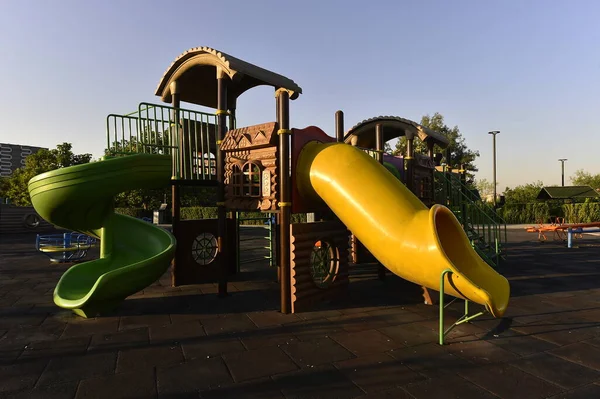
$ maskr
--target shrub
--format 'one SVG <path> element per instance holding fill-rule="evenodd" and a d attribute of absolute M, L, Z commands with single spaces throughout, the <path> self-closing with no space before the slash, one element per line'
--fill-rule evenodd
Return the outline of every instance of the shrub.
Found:
<path fill-rule="evenodd" d="M 141 208 L 115 208 L 115 213 L 133 217 L 137 218 L 141 218 L 145 217 L 152 218 L 153 216 L 153 212 L 154 211 Z"/>
<path fill-rule="evenodd" d="M 586 203 L 567 204 L 561 205 L 564 213 L 566 223 L 587 223 L 596 222 L 600 221 L 600 203 L 596 202 L 584 202 Z"/>
<path fill-rule="evenodd" d="M 562 216 L 560 215 L 552 214 L 550 207 L 548 203 L 527 203 L 525 204 L 507 204 L 498 210 L 499 215 L 505 220 L 507 224 L 522 224 L 542 222 L 547 223 L 551 216 Z"/>

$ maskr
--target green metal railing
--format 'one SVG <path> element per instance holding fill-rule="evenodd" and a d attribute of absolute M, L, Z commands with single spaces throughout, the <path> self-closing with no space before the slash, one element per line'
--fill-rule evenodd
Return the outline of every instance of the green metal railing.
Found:
<path fill-rule="evenodd" d="M 439 302 L 439 345 L 444 345 L 446 336 L 456 327 L 461 324 L 467 323 L 476 318 L 483 315 L 487 312 L 487 307 L 485 312 L 479 312 L 474 314 L 470 314 L 469 307 L 469 301 L 464 298 L 464 314 L 455 322 L 449 327 L 445 329 L 445 309 L 455 302 L 459 298 L 455 298 L 446 304 L 444 303 L 445 289 L 445 279 L 447 275 L 449 282 L 453 273 L 451 269 L 446 269 L 441 274 L 440 279 Z"/>
<path fill-rule="evenodd" d="M 275 251 L 275 220 L 274 215 L 269 215 L 262 217 L 244 217 L 238 212 L 236 212 L 236 221 L 237 219 L 236 230 L 237 244 L 236 259 L 237 271 L 239 272 L 242 264 L 251 263 L 261 261 L 268 261 L 269 268 L 275 265 L 274 249 Z M 260 235 L 241 238 L 241 227 L 245 221 L 258 221 L 264 223 L 260 225 L 253 225 L 257 229 L 266 230 L 265 235 Z M 243 249 L 246 252 L 267 250 L 267 254 L 254 256 L 242 259 L 241 254 L 241 246 L 242 242 L 255 242 L 258 241 L 260 242 L 253 245 L 245 245 Z M 267 245 L 263 244 L 266 239 Z"/>
<path fill-rule="evenodd" d="M 506 223 L 493 209 L 474 197 L 466 186 L 461 182 L 459 178 L 448 173 L 435 171 L 435 202 L 447 206 L 458 218 L 477 252 L 489 263 L 495 266 L 498 262 L 507 239 Z"/>
<path fill-rule="evenodd" d="M 216 180 L 216 140 L 218 132 L 218 120 L 216 115 L 187 109 L 143 102 L 139 104 L 138 110 L 124 115 L 111 114 L 107 116 L 107 146 L 109 155 L 125 155 L 139 153 L 146 153 L 172 155 L 173 159 L 173 178 L 187 180 Z"/>

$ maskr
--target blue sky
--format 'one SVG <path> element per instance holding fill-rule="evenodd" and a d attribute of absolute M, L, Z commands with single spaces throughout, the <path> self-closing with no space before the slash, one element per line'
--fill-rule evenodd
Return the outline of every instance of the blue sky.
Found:
<path fill-rule="evenodd" d="M 478 179 L 492 179 L 492 142 L 489 130 L 501 130 L 497 137 L 499 189 L 539 180 L 549 184 L 560 184 L 560 158 L 568 158 L 565 175 L 570 176 L 577 168 L 600 174 L 599 150 L 600 62 L 598 18 L 600 14 L 600 2 L 590 1 L 368 1 L 196 1 L 55 1 L 7 0 L 0 2 L 0 77 L 4 94 L 0 98 L 0 114 L 3 119 L 0 142 L 51 147 L 64 141 L 73 143 L 75 152 L 90 152 L 99 157 L 105 147 L 105 116 L 110 113 L 124 113 L 135 110 L 139 101 L 160 102 L 153 93 L 164 71 L 181 52 L 196 46 L 210 46 L 294 79 L 305 93 L 291 105 L 291 122 L 294 127 L 317 125 L 333 136 L 335 110 L 342 109 L 346 116 L 346 127 L 376 115 L 396 115 L 418 121 L 424 114 L 443 113 L 448 125 L 458 125 L 469 147 L 480 151 Z M 238 102 L 238 126 L 275 120 L 273 89 L 264 87 L 248 91 Z"/>

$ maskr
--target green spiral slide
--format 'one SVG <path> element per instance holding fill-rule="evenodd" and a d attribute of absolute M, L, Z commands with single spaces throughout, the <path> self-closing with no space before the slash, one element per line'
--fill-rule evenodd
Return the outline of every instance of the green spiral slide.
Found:
<path fill-rule="evenodd" d="M 138 219 L 114 213 L 113 201 L 116 194 L 133 189 L 165 187 L 171 177 L 171 156 L 139 154 L 120 157 L 107 157 L 101 161 L 54 170 L 36 176 L 29 181 L 28 187 L 33 205 L 42 218 L 58 226 L 86 234 L 100 239 L 100 259 L 74 265 L 63 274 L 54 291 L 54 303 L 62 308 L 71 309 L 80 316 L 89 317 L 112 310 L 128 297 L 153 283 L 166 272 L 174 255 L 176 240 L 168 231 Z"/>

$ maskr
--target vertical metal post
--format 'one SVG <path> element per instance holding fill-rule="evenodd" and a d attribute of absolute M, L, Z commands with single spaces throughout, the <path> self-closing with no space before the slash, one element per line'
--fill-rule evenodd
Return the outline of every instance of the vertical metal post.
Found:
<path fill-rule="evenodd" d="M 291 194 L 290 161 L 290 139 L 291 131 L 289 125 L 289 92 L 284 89 L 276 89 L 277 109 L 277 120 L 279 127 L 279 167 L 280 195 L 279 202 L 280 212 L 279 247 L 280 285 L 280 304 L 282 313 L 291 313 L 291 301 L 290 274 L 291 270 L 290 259 L 290 235 L 291 213 Z"/>
<path fill-rule="evenodd" d="M 218 254 L 220 261 L 220 268 L 218 286 L 218 296 L 223 297 L 227 296 L 227 287 L 229 267 L 227 264 L 227 244 L 226 213 L 224 193 L 224 158 L 221 149 L 221 144 L 226 132 L 227 102 L 227 78 L 224 72 L 218 68 L 217 71 L 217 106 L 218 108 L 216 112 L 217 116 L 218 131 L 216 143 L 217 147 L 216 163 L 218 187 L 217 196 L 218 218 Z"/>
<path fill-rule="evenodd" d="M 492 131 L 487 134 L 492 134 L 493 136 L 493 193 L 494 197 L 493 199 L 494 209 L 498 208 L 497 207 L 497 191 L 496 170 L 496 135 L 500 133 L 499 131 Z"/>
<path fill-rule="evenodd" d="M 383 125 L 377 123 L 375 133 L 375 139 L 376 158 L 379 163 L 383 165 L 384 161 L 384 142 Z M 378 277 L 380 280 L 384 280 L 386 276 L 386 267 L 380 263 L 378 265 Z"/>
<path fill-rule="evenodd" d="M 407 140 L 407 153 L 405 157 L 406 173 L 406 184 L 410 191 L 414 193 L 415 192 L 414 181 L 414 138 L 411 133 L 411 135 L 407 134 L 406 136 Z"/>
<path fill-rule="evenodd" d="M 234 107 L 235 108 L 230 108 L 229 113 L 229 124 L 228 129 L 231 130 L 235 129 L 236 127 L 236 108 Z"/>
<path fill-rule="evenodd" d="M 335 124 L 336 138 L 337 142 L 341 142 L 340 143 L 344 141 L 344 115 L 343 111 L 339 110 L 335 112 Z"/>
<path fill-rule="evenodd" d="M 236 268 L 237 272 L 240 272 L 241 265 L 240 248 L 241 250 L 240 233 L 240 219 L 239 214 L 236 210 L 234 213 L 235 214 L 236 238 Z"/>
<path fill-rule="evenodd" d="M 69 248 L 71 245 L 71 234 L 69 233 L 64 233 L 63 238 L 63 248 Z M 66 250 L 63 254 L 62 258 L 63 260 L 67 260 L 67 254 Z"/>
<path fill-rule="evenodd" d="M 440 280 L 439 301 L 439 345 L 444 345 L 445 332 L 444 329 L 444 307 L 445 309 L 444 300 L 444 285 L 445 281 L 444 280 L 446 275 L 452 273 L 451 269 L 447 269 L 442 272 Z"/>
<path fill-rule="evenodd" d="M 173 235 L 178 239 L 180 216 L 180 186 L 178 185 L 179 173 L 179 169 L 178 165 L 179 159 L 179 119 L 180 97 L 177 81 L 171 83 L 172 108 L 173 106 L 172 117 L 173 123 L 171 127 L 171 145 L 175 148 L 171 148 L 172 166 L 172 179 L 171 177 L 172 190 L 171 194 L 172 230 Z M 181 260 L 180 251 L 176 250 L 174 258 L 172 262 L 171 281 L 172 286 L 179 285 L 177 269 L 178 265 Z"/>
<path fill-rule="evenodd" d="M 274 236 L 273 232 L 274 228 L 274 218 L 272 214 L 271 216 L 270 214 L 268 223 L 269 241 L 269 267 L 273 267 L 275 263 L 274 260 L 274 253 L 273 249 L 274 245 L 273 240 L 274 242 Z"/>
<path fill-rule="evenodd" d="M 431 171 L 431 182 L 430 189 L 431 203 L 435 203 L 435 171 L 434 148 L 435 144 L 432 140 L 428 140 L 427 143 L 428 152 L 428 156 L 431 160 L 434 166 L 432 170 Z"/>
<path fill-rule="evenodd" d="M 459 171 L 460 175 L 460 179 L 462 184 L 460 185 L 459 190 L 463 193 L 460 197 L 461 211 L 461 218 L 463 223 L 463 227 L 466 229 L 468 225 L 467 210 L 467 204 L 466 197 L 467 199 L 466 184 L 466 171 L 463 164 L 461 167 Z"/>

